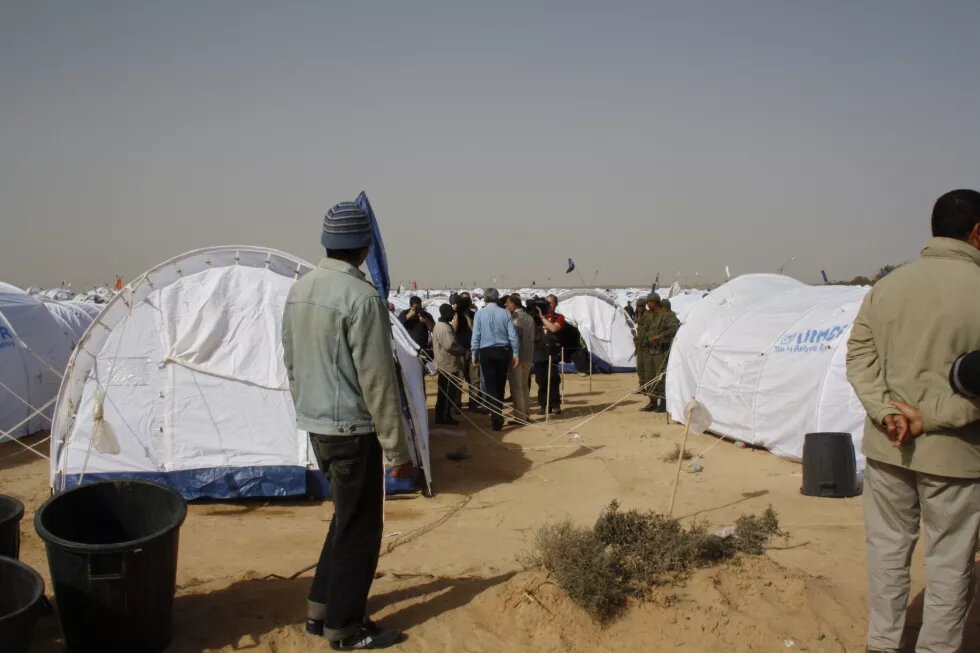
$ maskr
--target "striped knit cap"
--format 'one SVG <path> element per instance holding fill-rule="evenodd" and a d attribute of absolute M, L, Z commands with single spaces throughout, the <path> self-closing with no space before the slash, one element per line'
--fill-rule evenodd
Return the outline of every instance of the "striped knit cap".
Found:
<path fill-rule="evenodd" d="M 337 250 L 342 249 L 357 249 L 371 245 L 372 240 L 372 227 L 370 218 L 367 213 L 352 202 L 341 202 L 330 208 L 324 218 L 321 242 L 325 249 Z"/>

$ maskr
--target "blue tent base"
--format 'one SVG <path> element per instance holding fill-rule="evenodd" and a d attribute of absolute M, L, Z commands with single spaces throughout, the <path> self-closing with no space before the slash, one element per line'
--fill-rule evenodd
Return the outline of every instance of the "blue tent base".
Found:
<path fill-rule="evenodd" d="M 188 500 L 209 499 L 221 500 L 272 497 L 294 497 L 307 495 L 307 468 L 303 466 L 256 466 L 252 467 L 222 467 L 162 472 L 129 472 L 85 473 L 84 483 L 118 480 L 141 480 L 155 482 L 172 487 Z M 66 479 L 66 490 L 79 485 L 79 475 L 68 475 Z"/>
<path fill-rule="evenodd" d="M 411 479 L 396 479 L 391 477 L 391 470 L 387 470 L 385 476 L 385 490 L 386 496 L 412 493 L 417 492 L 420 484 L 420 472 L 419 468 L 413 468 Z M 308 471 L 307 486 L 307 495 L 314 499 L 331 498 L 330 486 L 327 478 L 319 469 Z"/>
<path fill-rule="evenodd" d="M 331 497 L 329 483 L 324 475 L 317 469 L 310 470 L 303 466 L 260 466 L 237 468 L 229 467 L 174 471 L 170 472 L 131 472 L 87 473 L 83 476 L 85 484 L 100 481 L 136 480 L 155 482 L 172 487 L 188 500 L 235 500 L 242 499 L 304 497 L 317 500 Z M 410 479 L 394 479 L 386 472 L 386 495 L 415 493 L 420 485 L 420 472 L 416 467 Z M 69 475 L 66 479 L 66 490 L 79 486 L 79 475 Z"/>

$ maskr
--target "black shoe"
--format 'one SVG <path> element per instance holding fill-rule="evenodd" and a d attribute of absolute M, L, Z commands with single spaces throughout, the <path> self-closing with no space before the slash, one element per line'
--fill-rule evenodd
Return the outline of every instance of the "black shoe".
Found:
<path fill-rule="evenodd" d="M 655 412 L 656 408 L 655 404 L 651 403 L 650 403 L 640 409 L 641 412 Z"/>
<path fill-rule="evenodd" d="M 381 628 L 369 621 L 365 624 L 362 624 L 354 634 L 346 638 L 330 643 L 331 649 L 336 651 L 371 650 L 388 648 L 404 640 L 404 634 L 399 630 Z"/>
<path fill-rule="evenodd" d="M 311 635 L 322 637 L 324 633 L 324 622 L 321 620 L 307 619 L 306 624 L 306 632 Z"/>
<path fill-rule="evenodd" d="M 543 406 L 539 408 L 538 413 L 538 414 L 543 416 L 544 415 L 546 414 L 545 408 Z"/>
<path fill-rule="evenodd" d="M 495 423 L 493 424 L 492 425 L 492 430 L 498 432 L 503 430 L 503 424 L 501 423 Z"/>

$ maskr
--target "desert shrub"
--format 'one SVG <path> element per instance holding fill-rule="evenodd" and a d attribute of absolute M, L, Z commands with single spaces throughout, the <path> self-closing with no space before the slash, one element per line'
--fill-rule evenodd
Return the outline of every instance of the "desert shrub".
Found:
<path fill-rule="evenodd" d="M 539 561 L 549 572 L 558 586 L 577 604 L 600 622 L 611 621 L 625 606 L 628 590 L 611 554 L 592 529 L 576 527 L 567 521 L 542 527 L 536 535 L 536 547 Z"/>
<path fill-rule="evenodd" d="M 620 613 L 629 597 L 644 599 L 652 587 L 693 569 L 710 566 L 729 559 L 740 553 L 761 554 L 772 537 L 780 534 L 776 512 L 770 507 L 759 517 L 752 515 L 739 517 L 732 535 L 724 536 L 710 532 L 707 522 L 696 523 L 686 529 L 678 520 L 655 512 L 621 511 L 615 499 L 602 512 L 593 529 L 576 527 L 568 521 L 542 527 L 538 532 L 536 542 L 538 561 L 572 600 L 599 621 L 608 622 Z"/>

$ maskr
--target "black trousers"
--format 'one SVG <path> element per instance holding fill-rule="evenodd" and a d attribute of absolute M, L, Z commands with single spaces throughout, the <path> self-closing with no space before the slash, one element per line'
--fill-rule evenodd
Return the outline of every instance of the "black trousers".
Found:
<path fill-rule="evenodd" d="M 543 411 L 547 406 L 552 410 L 560 408 L 561 395 L 560 394 L 560 386 L 561 378 L 558 365 L 556 363 L 551 365 L 550 393 L 550 401 L 548 401 L 548 370 L 549 366 L 547 362 L 535 362 L 534 367 L 535 378 L 538 388 L 537 396 L 539 407 Z"/>
<path fill-rule="evenodd" d="M 460 407 L 462 391 L 458 385 L 460 381 L 457 375 L 440 370 L 438 380 L 438 391 L 435 410 L 435 422 L 439 423 L 447 421 L 452 418 L 452 410 L 456 407 Z"/>
<path fill-rule="evenodd" d="M 512 363 L 513 357 L 511 347 L 498 346 L 479 349 L 479 364 L 483 379 L 484 387 L 484 399 L 489 405 L 491 412 L 491 424 L 496 429 L 502 428 L 503 422 L 502 412 L 504 395 L 506 386 L 509 367 Z"/>
<path fill-rule="evenodd" d="M 334 513 L 318 563 L 309 597 L 309 618 L 322 618 L 327 636 L 334 641 L 349 636 L 366 617 L 367 600 L 379 559 L 383 530 L 384 476 L 383 452 L 375 433 L 352 436 L 335 436 L 310 434 L 320 467 L 329 480 L 334 506 Z"/>

